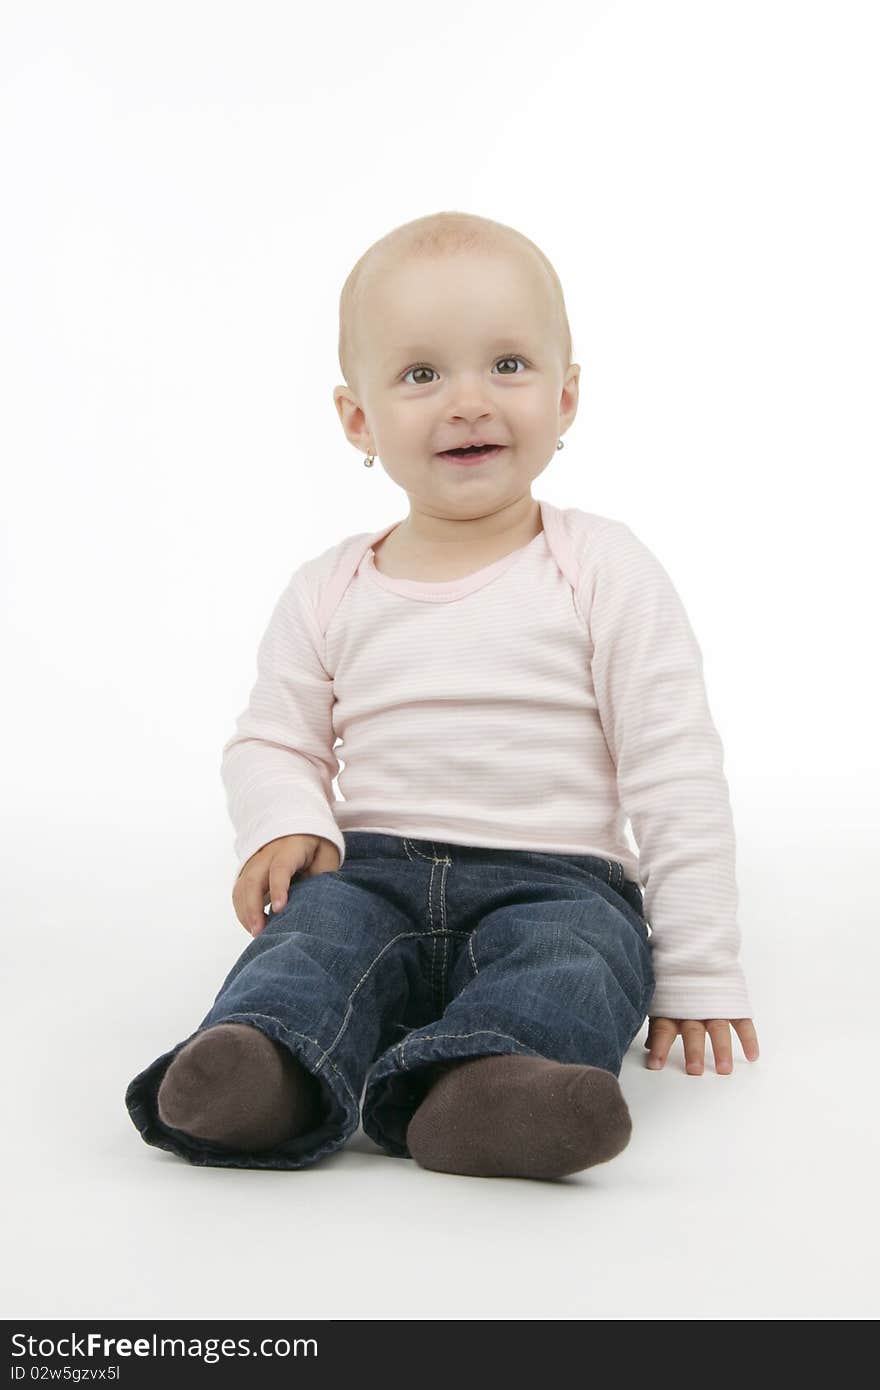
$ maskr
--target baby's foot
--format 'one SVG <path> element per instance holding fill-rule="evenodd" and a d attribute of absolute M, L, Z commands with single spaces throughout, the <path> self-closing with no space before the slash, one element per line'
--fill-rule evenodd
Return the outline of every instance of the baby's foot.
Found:
<path fill-rule="evenodd" d="M 272 1148 L 317 1126 L 321 1113 L 321 1087 L 317 1079 L 282 1046 L 256 1028 L 245 1024 L 217 1024 L 196 1035 L 172 1060 L 158 1089 L 157 1102 L 161 1122 L 197 1138 L 238 1150 L 259 1150 Z"/>
<path fill-rule="evenodd" d="M 630 1113 L 616 1077 L 609 1071 L 593 1066 L 563 1063 L 542 1057 L 514 1054 L 481 1056 L 435 1066 L 433 1084 L 410 1121 L 405 1138 L 411 1155 L 424 1168 L 467 1175 L 553 1178 L 568 1175 L 615 1157 L 628 1143 L 632 1128 Z"/>

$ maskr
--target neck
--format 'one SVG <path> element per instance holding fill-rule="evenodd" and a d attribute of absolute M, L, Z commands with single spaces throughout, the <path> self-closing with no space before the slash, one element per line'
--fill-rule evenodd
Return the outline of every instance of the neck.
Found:
<path fill-rule="evenodd" d="M 422 510 L 411 504 L 410 514 L 396 529 L 404 539 L 423 548 L 433 546 L 447 553 L 457 550 L 474 550 L 504 539 L 518 540 L 527 532 L 530 539 L 541 531 L 540 503 L 528 493 L 494 512 L 468 518 L 449 518 Z"/>

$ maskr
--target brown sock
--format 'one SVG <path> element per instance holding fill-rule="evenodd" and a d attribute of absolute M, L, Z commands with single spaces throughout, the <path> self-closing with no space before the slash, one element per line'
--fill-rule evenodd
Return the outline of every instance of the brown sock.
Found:
<path fill-rule="evenodd" d="M 238 1150 L 267 1150 L 316 1126 L 321 1116 L 321 1087 L 317 1079 L 282 1046 L 253 1026 L 242 1024 L 218 1024 L 201 1032 L 174 1057 L 158 1089 L 157 1102 L 161 1122 L 192 1136 Z"/>
<path fill-rule="evenodd" d="M 613 1158 L 628 1144 L 632 1127 L 630 1114 L 616 1077 L 609 1071 L 593 1066 L 564 1063 L 541 1057 L 514 1054 L 483 1056 L 435 1065 L 433 1084 L 410 1120 L 405 1139 L 414 1160 L 425 1168 L 464 1175 L 545 1178 L 561 1177 Z"/>

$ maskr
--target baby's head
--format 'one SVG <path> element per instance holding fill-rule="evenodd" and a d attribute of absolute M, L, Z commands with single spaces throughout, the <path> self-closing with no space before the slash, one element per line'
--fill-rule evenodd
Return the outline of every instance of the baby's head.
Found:
<path fill-rule="evenodd" d="M 334 388 L 334 401 L 348 439 L 361 453 L 377 455 L 389 476 L 406 491 L 414 508 L 461 521 L 494 512 L 524 496 L 554 455 L 558 440 L 577 414 L 579 366 L 571 362 L 572 346 L 562 289 L 552 265 L 534 243 L 511 227 L 469 213 L 440 212 L 402 225 L 369 247 L 350 272 L 339 298 L 339 360 L 346 385 Z M 505 446 L 482 463 L 463 468 L 440 455 L 475 438 Z"/>

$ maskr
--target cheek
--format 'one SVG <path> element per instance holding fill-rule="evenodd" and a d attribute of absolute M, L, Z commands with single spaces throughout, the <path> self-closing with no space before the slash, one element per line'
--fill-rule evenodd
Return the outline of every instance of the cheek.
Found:
<path fill-rule="evenodd" d="M 384 428 L 389 437 L 405 440 L 424 435 L 426 429 L 433 428 L 435 416 L 423 409 L 410 409 L 394 413 L 386 420 Z"/>
<path fill-rule="evenodd" d="M 525 434 L 535 437 L 554 432 L 557 422 L 557 413 L 547 401 L 532 398 L 518 402 L 510 414 L 511 424 Z"/>

